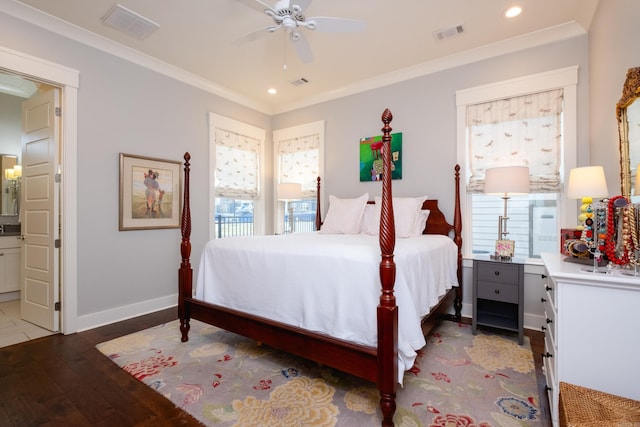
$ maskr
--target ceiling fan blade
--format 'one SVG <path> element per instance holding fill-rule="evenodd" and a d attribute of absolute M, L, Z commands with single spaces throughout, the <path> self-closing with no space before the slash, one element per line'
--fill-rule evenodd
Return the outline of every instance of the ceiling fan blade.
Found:
<path fill-rule="evenodd" d="M 309 63 L 313 61 L 313 54 L 309 45 L 306 39 L 302 33 L 295 31 L 290 33 L 290 39 L 292 42 L 294 49 L 296 53 L 303 63 Z"/>
<path fill-rule="evenodd" d="M 289 5 L 293 6 L 297 6 L 299 7 L 301 12 L 303 12 L 308 8 L 312 1 L 313 0 L 292 0 L 291 4 Z"/>
<path fill-rule="evenodd" d="M 265 13 L 265 10 L 273 10 L 271 6 L 268 4 L 260 0 L 236 0 L 239 2 L 261 13 Z"/>
<path fill-rule="evenodd" d="M 262 38 L 271 33 L 274 26 L 270 26 L 261 28 L 246 34 L 232 41 L 232 45 L 239 45 L 247 42 L 251 42 L 258 39 Z"/>
<path fill-rule="evenodd" d="M 362 21 L 352 19 L 331 17 L 314 17 L 306 19 L 306 27 L 319 32 L 360 32 L 364 31 L 366 26 L 364 22 Z"/>

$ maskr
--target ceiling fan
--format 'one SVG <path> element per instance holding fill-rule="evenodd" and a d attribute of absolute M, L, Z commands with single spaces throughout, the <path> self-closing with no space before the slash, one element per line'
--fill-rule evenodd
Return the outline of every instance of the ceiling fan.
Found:
<path fill-rule="evenodd" d="M 303 63 L 309 63 L 313 61 L 313 53 L 306 39 L 301 31 L 303 29 L 325 32 L 360 32 L 365 30 L 364 22 L 351 19 L 332 17 L 314 17 L 306 18 L 303 14 L 313 0 L 278 0 L 273 7 L 260 0 L 237 0 L 240 2 L 272 18 L 274 24 L 254 31 L 238 39 L 236 43 L 251 41 L 270 33 L 282 29 L 287 33 L 296 53 Z"/>

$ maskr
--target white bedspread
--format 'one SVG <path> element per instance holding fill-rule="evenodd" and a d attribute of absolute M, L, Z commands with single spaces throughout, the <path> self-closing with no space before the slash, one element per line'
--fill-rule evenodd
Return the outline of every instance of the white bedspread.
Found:
<path fill-rule="evenodd" d="M 353 342 L 377 347 L 377 331 L 376 312 L 381 288 L 379 274 L 380 252 L 378 236 L 306 233 L 274 236 L 238 237 L 212 240 L 204 248 L 198 273 L 195 298 Z M 418 350 L 426 344 L 420 326 L 420 320 L 449 288 L 457 285 L 457 247 L 449 237 L 437 235 L 423 235 L 416 237 L 397 239 L 394 253 L 396 265 L 395 297 L 399 308 L 398 377 L 401 385 L 404 372 L 412 367 Z"/>

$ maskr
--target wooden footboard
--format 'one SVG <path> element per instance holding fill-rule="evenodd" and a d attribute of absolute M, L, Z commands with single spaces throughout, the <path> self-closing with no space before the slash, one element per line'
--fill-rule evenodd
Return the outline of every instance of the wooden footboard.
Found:
<path fill-rule="evenodd" d="M 382 114 L 383 128 L 383 159 L 384 163 L 380 228 L 380 245 L 381 253 L 380 272 L 381 294 L 377 310 L 378 338 L 377 348 L 353 344 L 349 342 L 202 301 L 193 298 L 193 274 L 190 261 L 191 247 L 190 239 L 191 229 L 189 182 L 190 166 L 190 153 L 184 154 L 184 195 L 181 227 L 182 239 L 180 248 L 182 260 L 179 271 L 179 290 L 178 313 L 183 342 L 188 340 L 189 323 L 192 318 L 256 340 L 268 345 L 340 370 L 376 383 L 380 392 L 380 402 L 383 426 L 393 426 L 393 418 L 396 408 L 395 400 L 397 387 L 398 359 L 398 310 L 394 294 L 394 287 L 396 268 L 394 260 L 395 232 L 392 201 L 390 152 L 392 115 L 388 109 Z M 456 205 L 453 225 L 448 224 L 437 207 L 437 201 L 427 200 L 422 208 L 433 209 L 424 234 L 454 234 L 454 240 L 458 247 L 458 281 L 460 286 L 454 288 L 446 294 L 423 322 L 423 329 L 427 332 L 436 324 L 453 304 L 458 320 L 460 316 L 462 297 L 462 246 L 459 186 L 459 166 L 456 166 L 455 176 L 456 188 Z M 317 229 L 321 224 L 320 218 L 316 217 Z"/>

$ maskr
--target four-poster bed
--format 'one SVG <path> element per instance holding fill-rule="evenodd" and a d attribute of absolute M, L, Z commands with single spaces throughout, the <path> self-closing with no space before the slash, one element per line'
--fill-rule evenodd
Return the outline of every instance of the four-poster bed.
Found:
<path fill-rule="evenodd" d="M 371 307 L 372 318 L 378 318 L 374 330 L 374 343 L 361 343 L 346 339 L 337 334 L 302 327 L 268 316 L 256 315 L 254 310 L 242 310 L 202 299 L 202 289 L 194 298 L 193 275 L 190 261 L 191 245 L 190 241 L 191 229 L 189 182 L 190 154 L 185 154 L 185 172 L 181 252 L 182 260 L 179 271 L 179 294 L 178 311 L 183 342 L 188 340 L 189 321 L 193 318 L 259 341 L 263 343 L 374 382 L 379 388 L 383 426 L 392 426 L 397 386 L 399 382 L 399 335 L 402 347 L 405 321 L 406 316 L 412 301 L 406 302 L 405 289 L 416 284 L 407 284 L 405 269 L 397 270 L 395 256 L 405 258 L 405 242 L 412 239 L 396 239 L 394 212 L 395 201 L 392 197 L 390 151 L 392 115 L 388 109 L 382 115 L 383 129 L 383 175 L 378 238 L 379 252 L 375 249 L 379 261 L 375 284 L 377 308 Z M 421 312 L 416 321 L 422 327 L 421 334 L 427 334 L 453 305 L 456 319 L 460 319 L 462 300 L 462 247 L 459 181 L 459 166 L 455 166 L 455 204 L 453 225 L 448 223 L 435 200 L 422 200 L 421 211 L 429 210 L 425 226 L 419 228 L 423 235 L 442 235 L 453 237 L 454 249 L 449 258 L 453 258 L 453 274 L 458 286 L 449 286 L 438 294 L 437 302 L 428 304 L 426 314 Z M 214 263 L 205 257 L 204 250 L 198 284 L 204 280 L 204 269 L 210 277 L 216 268 Z M 318 258 L 319 268 L 329 270 L 324 277 L 328 289 L 336 279 L 335 274 L 341 274 L 339 268 L 324 268 Z M 320 194 L 318 181 L 318 211 L 315 225 L 321 230 L 320 209 Z M 403 358 L 400 354 L 400 375 L 412 366 L 403 366 Z M 280 240 L 280 246 L 294 244 L 295 240 Z M 266 286 L 259 280 L 255 284 L 262 289 Z M 407 312 L 398 313 L 404 303 Z M 393 254 L 398 242 L 400 252 Z M 277 238 L 282 236 L 270 236 L 265 239 Z M 403 287 L 394 289 L 397 283 Z M 234 270 L 246 271 L 241 267 Z M 320 306 L 317 310 L 328 309 Z M 355 323 L 368 323 L 364 320 Z"/>

